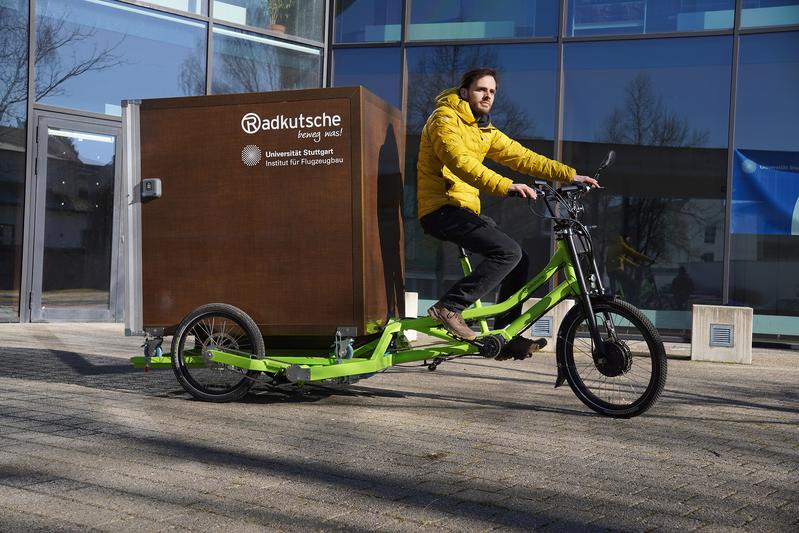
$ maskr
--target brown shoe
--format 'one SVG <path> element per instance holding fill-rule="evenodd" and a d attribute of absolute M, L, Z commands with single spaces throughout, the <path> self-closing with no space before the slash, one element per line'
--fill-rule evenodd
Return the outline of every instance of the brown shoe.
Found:
<path fill-rule="evenodd" d="M 450 333 L 458 337 L 469 341 L 474 340 L 477 336 L 475 332 L 471 330 L 464 320 L 460 312 L 455 311 L 448 309 L 439 303 L 428 309 L 428 315 L 442 325 Z"/>
<path fill-rule="evenodd" d="M 518 336 L 512 339 L 504 346 L 501 352 L 495 359 L 501 361 L 513 358 L 517 360 L 522 360 L 531 357 L 533 353 L 542 350 L 547 344 L 547 340 L 543 338 L 539 339 L 528 339 L 524 337 Z"/>

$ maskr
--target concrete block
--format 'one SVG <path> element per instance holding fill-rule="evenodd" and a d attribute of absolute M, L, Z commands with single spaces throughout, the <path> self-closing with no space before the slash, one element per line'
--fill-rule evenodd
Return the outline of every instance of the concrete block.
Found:
<path fill-rule="evenodd" d="M 404 296 L 405 304 L 405 318 L 414 318 L 418 317 L 418 292 L 405 292 Z M 416 331 L 406 331 L 405 335 L 408 340 L 412 342 L 417 340 L 418 335 Z"/>
<path fill-rule="evenodd" d="M 567 312 L 575 305 L 575 301 L 571 300 L 564 300 L 548 311 L 539 321 L 549 321 L 549 325 L 550 335 L 536 335 L 535 338 L 543 338 L 547 339 L 547 345 L 543 351 L 554 352 L 556 348 L 557 334 L 563 319 Z M 538 298 L 532 298 L 523 303 L 522 312 L 524 312 L 540 301 Z M 531 328 L 524 332 L 523 336 L 529 338 L 533 338 L 533 331 L 536 327 L 535 323 Z"/>
<path fill-rule="evenodd" d="M 691 355 L 691 360 L 748 364 L 752 362 L 752 335 L 753 309 L 746 307 L 718 306 L 710 305 L 693 305 Z"/>

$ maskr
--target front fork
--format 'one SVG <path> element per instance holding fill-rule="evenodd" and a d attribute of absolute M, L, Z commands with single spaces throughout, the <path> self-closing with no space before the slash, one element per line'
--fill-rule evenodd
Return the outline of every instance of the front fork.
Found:
<path fill-rule="evenodd" d="M 606 359 L 605 348 L 592 307 L 589 289 L 586 283 L 586 279 L 579 258 L 574 241 L 574 234 L 572 229 L 568 229 L 564 231 L 563 238 L 572 261 L 572 265 L 575 271 L 576 279 L 580 291 L 578 297 L 585 313 L 594 346 L 593 355 L 595 362 Z M 592 254 L 591 266 L 598 289 L 602 294 L 603 290 L 597 266 Z M 612 330 L 612 324 L 609 316 L 605 316 L 606 322 Z"/>

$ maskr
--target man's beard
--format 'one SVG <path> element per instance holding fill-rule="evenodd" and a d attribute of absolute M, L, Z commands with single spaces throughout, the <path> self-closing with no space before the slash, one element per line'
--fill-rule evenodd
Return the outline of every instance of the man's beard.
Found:
<path fill-rule="evenodd" d="M 470 106 L 471 109 L 475 118 L 481 117 L 481 116 L 489 114 L 490 108 L 489 111 L 484 111 L 478 107 L 476 106 Z"/>

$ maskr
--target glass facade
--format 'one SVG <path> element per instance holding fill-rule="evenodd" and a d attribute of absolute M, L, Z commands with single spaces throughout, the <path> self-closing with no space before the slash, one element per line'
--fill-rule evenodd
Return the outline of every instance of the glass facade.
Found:
<path fill-rule="evenodd" d="M 565 47 L 563 159 L 588 175 L 610 148 L 617 152 L 617 163 L 601 181 L 606 190 L 589 196 L 586 219 L 597 226 L 593 233 L 598 253 L 597 260 L 607 285 L 622 298 L 643 309 L 687 312 L 691 303 L 722 303 L 723 244 L 724 216 L 732 42 L 731 36 L 674 39 L 570 43 Z M 683 325 L 687 317 L 671 314 L 670 318 Z M 661 312 L 661 326 L 669 314 Z"/>
<path fill-rule="evenodd" d="M 799 100 L 796 96 L 799 92 L 799 32 L 747 35 L 741 37 L 734 153 L 733 157 L 730 262 L 730 302 L 753 307 L 756 313 L 764 315 L 799 316 L 799 198 Z"/>
<path fill-rule="evenodd" d="M 83 138 L 70 140 L 72 162 L 87 168 L 73 172 L 77 188 L 68 189 L 65 154 L 40 154 L 37 165 L 33 128 L 46 117 L 59 117 L 77 124 L 102 124 L 113 131 L 119 121 L 122 100 L 222 93 L 264 91 L 318 87 L 323 86 L 326 0 L 231 0 L 210 4 L 208 0 L 0 0 L 0 321 L 41 319 L 41 311 L 19 303 L 41 301 L 41 308 L 51 310 L 73 304 L 90 315 L 93 308 L 121 305 L 107 287 L 116 283 L 108 269 L 111 259 L 117 216 L 113 191 L 109 184 L 118 179 L 114 159 L 107 154 L 89 163 L 81 149 L 91 144 Z M 26 179 L 36 183 L 38 168 L 58 171 L 41 182 L 47 194 L 26 196 Z M 58 229 L 60 219 L 70 219 L 75 239 Z M 63 134 L 53 137 L 66 147 Z M 35 14 L 35 26 L 29 18 L 31 8 Z M 112 144 L 96 141 L 95 146 L 107 147 Z M 28 50 L 32 31 L 33 51 Z"/>
<path fill-rule="evenodd" d="M 147 0 L 145 3 L 164 7 L 175 10 L 201 15 L 207 15 L 208 11 L 208 0 Z"/>
<path fill-rule="evenodd" d="M 100 0 L 78 2 L 65 0 L 36 0 L 37 44 L 40 50 L 37 56 L 35 82 L 36 101 L 45 104 L 117 116 L 121 114 L 120 100 L 171 96 L 204 94 L 204 84 L 194 82 L 205 78 L 205 63 L 196 60 L 204 54 L 207 28 L 205 23 L 112 1 Z"/>
<path fill-rule="evenodd" d="M 440 0 L 433 2 L 414 2 L 411 7 L 411 22 L 408 35 L 409 40 L 476 39 L 553 36 L 557 34 L 558 2 L 553 0 Z"/>
<path fill-rule="evenodd" d="M 331 58 L 334 66 L 332 84 L 336 86 L 351 86 L 362 85 L 396 107 L 401 107 L 401 89 L 400 82 L 401 52 L 400 48 L 375 48 L 371 49 L 337 49 Z"/>
<path fill-rule="evenodd" d="M 324 0 L 226 0 L 225 2 L 213 0 L 213 17 L 219 20 L 244 26 L 250 26 L 265 29 L 278 34 L 287 34 L 321 42 L 323 38 L 324 16 Z"/>
<path fill-rule="evenodd" d="M 0 321 L 16 321 L 19 314 L 24 204 L 25 192 L 26 138 L 28 91 L 28 2 L 4 2 L 0 3 Z"/>
<path fill-rule="evenodd" d="M 639 34 L 667 32 L 684 32 L 733 28 L 735 0 L 695 0 L 687 2 L 682 0 L 568 0 L 567 34 L 571 36 Z"/>
<path fill-rule="evenodd" d="M 249 32 L 237 31 L 220 27 L 214 27 L 214 45 L 212 61 L 212 93 L 262 92 L 283 89 L 299 89 L 321 86 L 321 52 L 317 49 L 296 44 L 279 41 Z"/>
<path fill-rule="evenodd" d="M 799 24 L 799 0 L 742 0 L 741 27 L 758 27 L 777 26 Z"/>
<path fill-rule="evenodd" d="M 799 18 L 795 13 L 799 2 L 772 0 L 571 0 L 564 2 L 449 0 L 440 2 L 338 1 L 333 19 L 331 85 L 366 85 L 393 103 L 402 101 L 407 122 L 405 194 L 406 287 L 419 293 L 421 311 L 462 276 L 455 248 L 424 235 L 416 219 L 415 169 L 421 129 L 439 92 L 455 85 L 462 72 L 477 66 L 497 67 L 500 80 L 491 119 L 497 127 L 539 153 L 556 158 L 589 175 L 611 148 L 617 152 L 617 163 L 602 175 L 603 189 L 587 197 L 586 218 L 594 226 L 600 272 L 607 287 L 644 309 L 660 329 L 683 334 L 691 329 L 690 307 L 698 303 L 754 306 L 756 334 L 799 336 L 799 284 L 799 250 L 793 228 L 799 228 L 797 139 L 799 134 Z M 537 271 L 550 256 L 553 245 L 549 225 L 531 217 L 523 203 L 482 195 L 483 210 L 523 246 Z M 486 164 L 517 181 L 525 178 L 486 160 Z M 389 65 L 396 65 L 397 53 L 402 58 L 393 77 Z M 401 99 L 393 96 L 398 77 Z"/>
<path fill-rule="evenodd" d="M 402 0 L 336 0 L 335 5 L 335 31 L 334 38 L 337 43 L 383 42 L 399 41 L 401 37 L 402 7 Z"/>
<path fill-rule="evenodd" d="M 362 85 L 402 109 L 407 120 L 405 218 L 407 287 L 420 293 L 422 305 L 437 298 L 461 274 L 455 250 L 424 235 L 416 219 L 415 168 L 421 128 L 439 92 L 454 85 L 463 71 L 479 65 L 499 68 L 499 88 L 492 118 L 495 125 L 527 147 L 589 173 L 611 147 L 617 152 L 618 162 L 602 176 L 605 189 L 589 196 L 586 216 L 594 223 L 604 283 L 646 310 L 661 329 L 688 330 L 691 303 L 715 303 L 752 306 L 755 310 L 755 333 L 799 336 L 799 240 L 798 176 L 799 160 L 799 0 L 446 0 L 434 2 L 387 0 L 0 0 L 0 321 L 18 321 L 28 245 L 23 242 L 26 178 L 32 171 L 29 110 L 118 118 L 122 99 Z M 523 245 L 537 270 L 553 250 L 549 224 L 530 216 L 524 203 L 483 195 L 483 210 Z M 36 17 L 34 52 L 28 53 L 30 5 Z M 510 178 L 525 179 L 503 167 L 486 163 Z M 639 258 L 631 267 L 614 253 Z M 29 87 L 28 63 L 35 66 Z"/>

